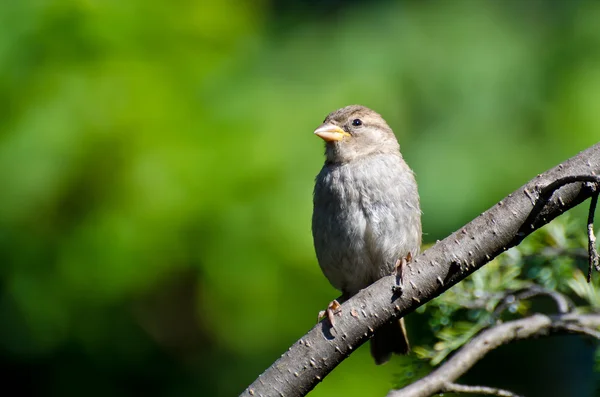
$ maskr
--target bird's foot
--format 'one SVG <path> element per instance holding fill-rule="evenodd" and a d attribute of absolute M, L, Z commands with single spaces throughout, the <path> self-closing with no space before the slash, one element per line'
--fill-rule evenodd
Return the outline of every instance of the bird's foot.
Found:
<path fill-rule="evenodd" d="M 405 270 L 407 264 L 412 260 L 412 254 L 409 252 L 406 257 L 398 259 L 396 262 L 394 269 L 394 273 L 396 276 L 396 283 L 400 286 L 404 285 L 403 284 L 403 280 L 404 268 Z"/>
<path fill-rule="evenodd" d="M 340 303 L 336 300 L 332 300 L 334 301 L 330 302 L 326 310 L 322 311 L 319 312 L 317 322 L 318 322 L 325 317 L 327 317 L 332 327 L 334 327 L 334 315 L 337 314 L 339 315 L 341 312 L 341 307 Z"/>

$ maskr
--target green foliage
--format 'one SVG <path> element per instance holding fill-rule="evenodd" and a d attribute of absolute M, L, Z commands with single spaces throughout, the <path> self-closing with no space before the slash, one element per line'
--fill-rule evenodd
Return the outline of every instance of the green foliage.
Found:
<path fill-rule="evenodd" d="M 596 288 L 593 283 L 588 283 L 586 277 L 580 270 L 576 270 L 572 279 L 568 281 L 568 285 L 573 292 L 587 303 L 592 310 L 597 311 L 600 309 L 600 289 Z"/>
<path fill-rule="evenodd" d="M 351 103 L 361 103 L 380 111 L 394 129 L 419 182 L 426 242 L 445 237 L 528 179 L 596 142 L 600 125 L 596 107 L 600 90 L 598 6 L 593 3 L 557 5 L 458 1 L 408 2 L 355 2 L 331 15 L 316 7 L 313 15 L 278 15 L 270 2 L 245 0 L 191 1 L 50 0 L 0 2 L 0 333 L 0 363 L 40 385 L 45 394 L 68 395 L 71 390 L 90 390 L 100 395 L 210 395 L 236 395 L 314 323 L 316 315 L 337 294 L 321 274 L 314 255 L 310 231 L 312 181 L 322 163 L 322 144 L 311 133 L 329 111 Z M 333 373 L 313 392 L 313 396 L 384 394 L 397 368 L 392 365 L 376 368 L 362 349 L 354 360 Z M 499 262 L 500 274 L 473 276 L 465 291 L 500 292 L 500 287 L 525 278 L 565 291 L 569 260 L 546 267 L 543 255 L 515 276 Z M 441 300 L 431 323 L 437 333 L 455 324 L 452 296 L 463 302 L 470 296 L 457 290 Z M 468 323 L 485 320 L 482 310 L 456 319 Z M 537 239 L 536 253 L 551 244 Z M 441 352 L 454 348 L 447 338 Z M 276 30 L 285 16 L 285 29 Z"/>
<path fill-rule="evenodd" d="M 432 364 L 424 360 L 419 356 L 421 355 L 417 353 L 401 357 L 402 371 L 394 375 L 394 388 L 401 388 L 427 375 L 434 368 Z M 417 347 L 418 350 L 422 349 L 421 347 Z"/>
<path fill-rule="evenodd" d="M 429 360 L 432 365 L 437 365 L 442 361 L 452 352 L 466 343 L 482 329 L 492 324 L 495 319 L 494 310 L 505 298 L 506 292 L 519 290 L 534 284 L 521 278 L 523 263 L 515 262 L 516 257 L 511 250 L 506 254 L 499 257 L 433 301 L 419 308 L 416 312 L 429 314 L 429 324 L 438 341 L 430 348 L 421 346 L 415 347 L 414 351 L 419 357 Z M 509 307 L 509 311 L 523 313 L 526 309 L 523 302 L 516 302 Z"/>
<path fill-rule="evenodd" d="M 531 300 L 518 300 L 518 292 L 538 287 L 562 293 L 573 298 L 580 297 L 577 310 L 598 310 L 600 302 L 600 290 L 595 283 L 588 283 L 581 269 L 587 266 L 586 252 L 582 247 L 585 241 L 585 225 L 580 221 L 564 215 L 533 234 L 516 247 L 503 254 L 436 299 L 419 308 L 417 312 L 426 314 L 435 340 L 431 344 L 414 347 L 415 354 L 435 366 L 440 364 L 447 356 L 471 340 L 477 333 L 503 319 L 525 316 L 532 312 Z M 555 307 L 548 312 L 557 313 Z M 593 279 L 598 279 L 597 273 Z"/>

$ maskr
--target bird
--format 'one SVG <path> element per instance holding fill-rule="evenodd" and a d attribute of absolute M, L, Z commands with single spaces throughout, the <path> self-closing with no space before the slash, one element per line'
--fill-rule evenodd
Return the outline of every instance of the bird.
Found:
<path fill-rule="evenodd" d="M 325 163 L 316 177 L 313 198 L 312 232 L 315 251 L 320 268 L 333 287 L 343 292 L 339 300 L 346 300 L 382 277 L 393 274 L 401 260 L 409 260 L 419 254 L 422 238 L 420 200 L 414 173 L 403 159 L 398 141 L 392 130 L 380 114 L 362 105 L 351 105 L 331 112 L 313 133 L 325 141 Z M 393 353 L 406 355 L 410 350 L 403 319 L 395 319 L 376 330 L 371 339 L 370 350 L 376 364 L 382 364 L 389 361 Z"/>

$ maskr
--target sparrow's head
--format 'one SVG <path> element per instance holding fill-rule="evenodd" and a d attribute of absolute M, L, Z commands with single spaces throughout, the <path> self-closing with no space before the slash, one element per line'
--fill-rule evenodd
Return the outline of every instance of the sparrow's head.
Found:
<path fill-rule="evenodd" d="M 400 155 L 398 142 L 393 132 L 384 119 L 375 111 L 360 105 L 350 105 L 330 113 L 326 118 L 323 124 L 313 132 L 326 142 L 326 158 L 328 163 L 345 163 L 366 156 L 380 154 L 393 154 Z"/>

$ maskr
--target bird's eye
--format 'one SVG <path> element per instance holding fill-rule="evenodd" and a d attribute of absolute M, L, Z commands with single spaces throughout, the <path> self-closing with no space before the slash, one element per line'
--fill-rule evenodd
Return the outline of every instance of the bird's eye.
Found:
<path fill-rule="evenodd" d="M 362 121 L 359 119 L 355 119 L 352 121 L 352 125 L 354 126 L 358 126 L 362 125 Z"/>

